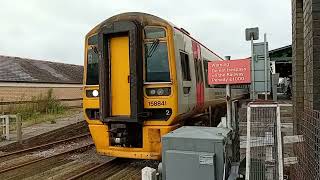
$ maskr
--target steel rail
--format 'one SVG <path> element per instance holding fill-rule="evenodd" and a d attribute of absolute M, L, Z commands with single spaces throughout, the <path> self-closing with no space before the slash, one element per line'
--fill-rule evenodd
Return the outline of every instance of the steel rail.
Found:
<path fill-rule="evenodd" d="M 118 159 L 113 159 L 113 160 L 100 164 L 97 165 L 89 169 L 78 174 L 67 179 L 68 180 L 74 180 L 82 177 L 90 173 L 91 172 L 92 172 L 100 168 L 101 167 L 109 164 L 111 165 Z"/>
<path fill-rule="evenodd" d="M 90 133 L 85 133 L 87 134 L 78 135 L 80 136 L 75 136 L 70 138 L 64 139 L 49 143 L 40 145 L 25 149 L 12 152 L 8 153 L 7 153 L 0 155 L 0 159 L 8 156 L 15 155 L 22 153 L 29 152 L 34 150 L 43 148 L 45 147 L 54 145 L 70 141 L 81 138 L 85 137 L 90 135 Z"/>
<path fill-rule="evenodd" d="M 70 153 L 74 153 L 72 152 L 79 151 L 85 149 L 94 145 L 95 144 L 91 143 L 90 144 L 79 147 L 71 150 L 65 151 L 64 152 L 53 155 L 46 157 L 41 158 L 31 161 L 20 164 L 15 166 L 0 170 L 0 174 L 16 169 L 32 164 L 49 159 L 64 155 Z"/>
<path fill-rule="evenodd" d="M 127 160 L 119 158 L 115 158 L 107 162 L 105 162 L 101 164 L 95 166 L 89 169 L 71 177 L 67 178 L 67 180 L 74 180 L 79 179 L 99 169 L 100 168 L 105 167 L 103 166 L 110 167 L 110 172 L 109 172 L 107 177 L 112 176 L 118 173 L 115 172 L 118 171 L 124 165 L 128 163 L 132 162 L 132 160 Z"/>

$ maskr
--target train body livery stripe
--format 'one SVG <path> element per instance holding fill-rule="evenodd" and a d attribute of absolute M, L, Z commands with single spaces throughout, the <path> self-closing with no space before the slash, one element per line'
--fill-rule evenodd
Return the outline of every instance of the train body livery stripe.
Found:
<path fill-rule="evenodd" d="M 196 83 L 196 94 L 197 104 L 197 108 L 202 108 L 204 104 L 204 94 L 203 79 L 202 74 L 203 76 L 202 67 L 198 65 L 202 64 L 201 52 L 201 48 L 199 43 L 196 41 L 192 39 L 192 50 L 195 63 L 196 75 L 197 76 L 198 76 Z"/>
<path fill-rule="evenodd" d="M 174 29 L 175 29 L 182 33 L 190 38 L 194 41 L 198 43 L 200 45 L 206 49 L 210 52 L 214 54 L 215 55 L 221 59 L 219 60 L 224 60 L 224 59 L 214 52 L 204 45 L 188 34 L 183 31 L 179 28 L 178 27 L 174 27 Z"/>

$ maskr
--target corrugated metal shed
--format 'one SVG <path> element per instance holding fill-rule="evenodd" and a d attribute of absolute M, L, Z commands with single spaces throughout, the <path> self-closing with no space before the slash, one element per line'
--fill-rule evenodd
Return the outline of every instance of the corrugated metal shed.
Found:
<path fill-rule="evenodd" d="M 28 59 L 16 57 L 4 56 L 0 56 L 0 82 L 18 82 L 41 83 L 47 83 L 70 84 L 82 84 L 83 70 L 83 66 L 53 62 L 37 60 Z"/>

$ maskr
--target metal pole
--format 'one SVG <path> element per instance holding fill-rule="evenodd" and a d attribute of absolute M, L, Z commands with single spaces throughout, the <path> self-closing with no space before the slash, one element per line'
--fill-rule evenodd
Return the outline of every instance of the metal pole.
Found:
<path fill-rule="evenodd" d="M 227 128 L 232 129 L 232 125 L 231 110 L 231 89 L 230 84 L 226 84 L 226 96 L 227 112 Z M 232 58 L 229 56 L 225 56 L 225 60 L 229 60 Z"/>
<path fill-rule="evenodd" d="M 252 74 L 251 72 L 252 76 L 251 74 L 252 78 L 252 98 L 253 100 L 257 99 L 255 97 L 255 75 L 254 60 L 254 49 L 253 38 L 254 38 L 252 34 L 251 39 L 251 60 Z"/>
<path fill-rule="evenodd" d="M 208 111 L 209 115 L 209 124 L 211 128 L 212 126 L 212 109 L 210 105 L 208 109 L 209 113 Z"/>
<path fill-rule="evenodd" d="M 267 100 L 267 82 L 268 80 L 267 75 L 268 77 L 267 71 L 268 67 L 267 69 L 267 57 L 268 59 L 267 54 L 267 37 L 265 32 L 264 37 L 264 48 L 265 52 L 264 54 L 265 58 L 265 62 L 264 66 L 265 64 L 265 70 L 264 68 L 265 72 L 265 73 L 264 77 L 265 75 L 264 82 L 265 96 L 265 100 Z"/>
<path fill-rule="evenodd" d="M 273 101 L 277 101 L 277 86 L 279 79 L 279 73 L 274 73 L 276 74 L 272 74 L 272 84 L 271 88 L 272 86 Z"/>

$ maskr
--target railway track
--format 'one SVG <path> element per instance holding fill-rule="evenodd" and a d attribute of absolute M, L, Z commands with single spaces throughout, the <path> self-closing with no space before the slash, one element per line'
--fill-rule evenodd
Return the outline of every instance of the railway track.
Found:
<path fill-rule="evenodd" d="M 64 139 L 57 141 L 52 142 L 40 145 L 25 149 L 24 149 L 17 151 L 10 152 L 6 153 L 0 155 L 0 159 L 1 158 L 17 154 L 28 152 L 39 149 L 47 147 L 52 146 L 63 143 L 78 139 L 82 138 L 87 137 L 91 134 L 90 133 L 87 133 L 80 135 L 65 139 Z"/>
<path fill-rule="evenodd" d="M 72 153 L 77 151 L 81 151 L 93 146 L 95 144 L 91 143 L 89 145 L 85 145 L 71 150 L 60 153 L 45 157 L 37 159 L 20 164 L 16 165 L 15 166 L 3 169 L 0 170 L 0 174 L 7 172 L 11 170 L 14 170 L 28 165 L 36 163 L 42 161 L 54 158 L 65 155 L 65 154 Z"/>
<path fill-rule="evenodd" d="M 130 163 L 134 161 L 133 160 L 127 159 L 116 158 L 107 162 L 99 164 L 87 170 L 68 178 L 68 180 L 87 179 L 106 179 L 118 174 L 119 172 L 120 174 L 121 170 L 125 169 L 130 166 Z"/>
<path fill-rule="evenodd" d="M 24 179 L 28 180 L 35 179 L 67 179 L 71 180 L 82 179 L 133 179 L 141 179 L 141 170 L 146 164 L 139 164 L 143 160 L 137 160 L 118 158 L 112 158 L 103 156 L 99 156 L 93 148 L 94 144 L 89 140 L 89 134 L 84 134 L 70 138 L 25 149 L 0 155 L 0 179 L 6 179 L 17 180 Z M 53 149 L 58 149 L 58 151 L 50 151 Z M 94 159 L 90 157 L 95 156 Z M 63 148 L 65 145 L 66 149 Z M 58 147 L 62 146 L 60 149 Z"/>
<path fill-rule="evenodd" d="M 26 177 L 31 176 L 44 170 L 44 171 L 50 169 L 50 166 L 55 167 L 60 164 L 62 165 L 68 162 L 67 157 L 72 156 L 70 155 L 81 153 L 93 148 L 94 145 L 89 137 L 89 133 L 81 135 L 66 139 L 26 149 L 9 153 L 4 154 L 0 156 L 0 179 L 21 179 Z"/>
<path fill-rule="evenodd" d="M 77 169 L 73 172 L 62 175 L 58 173 L 52 175 L 52 179 L 66 179 L 70 180 L 85 179 L 107 179 L 114 180 L 125 179 L 138 180 L 141 176 L 140 172 L 141 172 L 142 167 L 134 166 L 130 163 L 135 162 L 135 160 L 116 158 L 107 162 L 94 164 L 96 165 L 91 164 L 88 169 L 85 170 L 78 173 L 82 168 Z M 42 172 L 40 171 L 50 169 L 52 165 L 52 169 L 58 166 L 62 166 L 68 163 L 67 156 L 77 150 L 79 154 L 86 150 L 84 149 L 90 148 L 92 144 L 86 146 L 80 147 L 73 150 L 62 153 L 44 158 L 9 168 L 0 171 L 0 179 L 24 179 L 24 177 L 28 177 L 25 179 L 45 179 L 48 177 L 41 177 Z M 28 170 L 30 172 L 23 173 Z"/>
<path fill-rule="evenodd" d="M 11 156 L 16 156 L 20 155 L 20 156 L 26 153 L 34 151 L 39 150 L 46 148 L 50 148 L 50 147 L 65 143 L 76 140 L 88 137 L 91 135 L 89 133 L 85 133 L 85 134 L 80 135 L 65 139 L 52 142 L 36 146 L 29 148 L 16 151 L 5 153 L 0 155 L 0 162 L 7 159 L 13 157 Z"/>

